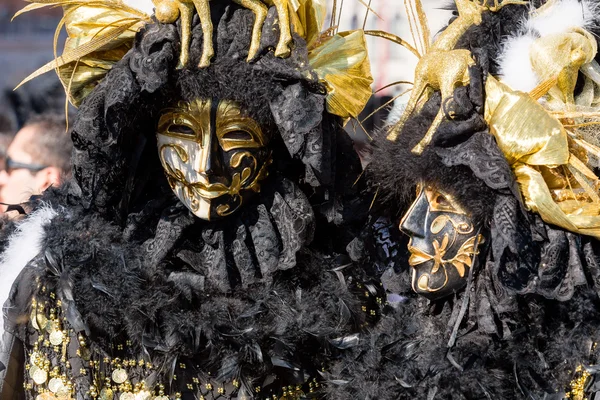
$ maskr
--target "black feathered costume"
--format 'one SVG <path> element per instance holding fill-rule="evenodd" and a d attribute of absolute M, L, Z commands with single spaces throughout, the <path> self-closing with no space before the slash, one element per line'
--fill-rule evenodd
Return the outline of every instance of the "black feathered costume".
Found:
<path fill-rule="evenodd" d="M 469 29 L 457 46 L 471 50 L 477 62 L 470 70 L 470 85 L 455 90 L 452 98 L 442 104 L 439 93 L 435 94 L 418 114 L 407 120 L 396 142 L 385 139 L 390 128 L 381 131 L 375 141 L 372 159 L 365 173 L 375 204 L 370 224 L 348 249 L 354 261 L 376 266 L 388 295 L 389 304 L 378 325 L 331 369 L 329 378 L 338 383 L 327 387 L 332 396 L 339 399 L 594 399 L 597 391 L 598 352 L 597 344 L 600 339 L 600 303 L 599 299 L 600 245 L 594 237 L 574 233 L 546 223 L 539 215 L 527 210 L 513 172 L 484 119 L 485 80 L 488 73 L 497 76 L 504 39 L 525 34 L 528 7 L 510 5 L 495 13 L 484 12 L 482 23 Z M 433 301 L 417 295 L 411 287 L 410 267 L 405 249 L 408 241 L 398 230 L 398 222 L 415 198 L 415 188 L 419 185 L 429 185 L 453 196 L 486 231 L 486 242 L 480 245 L 478 258 L 466 278 L 466 288 L 457 294 Z M 423 137 L 441 106 L 445 108 L 446 117 L 421 156 L 410 151 Z M 583 76 L 580 72 L 576 95 L 583 89 Z M 586 7 L 598 7 L 594 2 L 579 3 L 582 11 Z"/>
<path fill-rule="evenodd" d="M 259 56 L 251 63 L 246 62 L 254 17 L 250 11 L 223 1 L 212 8 L 216 54 L 211 65 L 204 69 L 175 70 L 180 35 L 176 24 L 149 23 L 138 33 L 133 47 L 82 103 L 72 134 L 74 145 L 74 181 L 47 192 L 35 204 L 30 219 L 44 222 L 39 241 L 30 245 L 38 252 L 23 269 L 5 306 L 6 319 L 1 399 L 51 398 L 102 399 L 304 398 L 322 396 L 322 370 L 343 350 L 357 343 L 359 331 L 377 318 L 379 287 L 348 268 L 342 254 L 365 210 L 351 185 L 360 172 L 360 163 L 338 118 L 324 110 L 326 90 L 309 67 L 305 41 L 296 35 L 291 56 L 282 60 L 271 53 L 279 37 L 275 9 L 271 9 L 265 23 Z M 159 112 L 174 99 L 192 99 L 198 97 L 236 100 L 272 137 L 273 164 L 258 196 L 229 218 L 211 223 L 197 219 L 171 192 L 157 156 L 155 132 Z M 203 35 L 196 17 L 193 25 L 190 62 L 197 63 Z"/>

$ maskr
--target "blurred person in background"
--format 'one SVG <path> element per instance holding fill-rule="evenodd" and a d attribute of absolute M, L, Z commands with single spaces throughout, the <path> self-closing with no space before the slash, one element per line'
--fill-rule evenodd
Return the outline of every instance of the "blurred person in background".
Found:
<path fill-rule="evenodd" d="M 0 108 L 0 168 L 5 165 L 5 162 L 7 150 L 14 137 L 16 130 L 14 129 L 9 117 L 5 111 L 7 111 L 3 108 Z"/>
<path fill-rule="evenodd" d="M 66 121 L 64 115 L 56 113 L 46 113 L 31 118 L 17 133 L 7 150 L 3 169 L 0 173 L 0 202 L 3 203 L 1 210 L 6 211 L 6 205 L 23 203 L 32 195 L 40 194 L 49 187 L 57 185 L 70 176 L 71 170 L 70 158 L 72 146 L 70 135 L 66 131 Z"/>

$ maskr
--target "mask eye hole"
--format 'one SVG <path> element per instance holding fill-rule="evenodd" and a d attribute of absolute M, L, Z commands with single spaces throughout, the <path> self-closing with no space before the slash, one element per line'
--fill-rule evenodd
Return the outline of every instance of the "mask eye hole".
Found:
<path fill-rule="evenodd" d="M 452 197 L 430 187 L 427 187 L 424 191 L 428 201 L 430 211 L 445 212 L 449 212 L 459 214 L 465 214 L 461 207 L 460 207 Z"/>
<path fill-rule="evenodd" d="M 251 134 L 245 131 L 241 130 L 232 130 L 234 131 L 227 132 L 223 134 L 222 139 L 225 140 L 245 141 L 249 141 L 253 140 L 253 138 Z"/>
<path fill-rule="evenodd" d="M 439 208 L 447 208 L 445 209 L 453 208 L 453 206 L 443 194 L 439 193 L 437 193 L 434 199 L 434 204 Z"/>
<path fill-rule="evenodd" d="M 195 136 L 196 134 L 193 128 L 190 127 L 186 125 L 172 125 L 168 128 L 171 133 L 182 134 L 182 135 Z"/>

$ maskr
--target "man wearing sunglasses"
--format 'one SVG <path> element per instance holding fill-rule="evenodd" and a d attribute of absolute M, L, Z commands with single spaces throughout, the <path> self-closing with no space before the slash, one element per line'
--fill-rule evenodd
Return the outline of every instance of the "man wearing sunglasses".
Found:
<path fill-rule="evenodd" d="M 5 204 L 0 205 L 0 211 L 5 211 L 8 204 L 18 204 L 26 201 L 32 195 L 40 194 L 50 186 L 57 185 L 71 174 L 70 158 L 72 146 L 70 136 L 66 131 L 66 124 L 64 115 L 56 114 L 43 114 L 34 117 L 18 132 L 7 150 L 7 156 L 3 168 L 0 172 L 0 202 Z"/>

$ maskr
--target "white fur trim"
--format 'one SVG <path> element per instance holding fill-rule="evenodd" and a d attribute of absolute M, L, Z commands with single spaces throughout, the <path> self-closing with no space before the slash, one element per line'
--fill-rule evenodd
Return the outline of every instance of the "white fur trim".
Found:
<path fill-rule="evenodd" d="M 16 230 L 11 236 L 7 247 L 0 257 L 0 304 L 2 307 L 8 298 L 14 282 L 23 269 L 41 250 L 42 241 L 44 237 L 44 226 L 50 223 L 53 218 L 57 215 L 57 212 L 49 206 L 44 206 L 30 215 L 29 217 L 19 224 Z M 0 337 L 4 330 L 4 319 L 3 312 L 0 316 Z"/>
<path fill-rule="evenodd" d="M 560 33 L 575 27 L 590 29 L 596 25 L 600 10 L 598 5 L 589 0 L 556 0 L 554 5 L 542 12 L 532 11 L 523 22 L 522 32 L 517 36 L 509 37 L 503 41 L 503 52 L 499 57 L 499 79 L 513 89 L 528 92 L 534 89 L 541 81 L 532 69 L 530 59 L 530 46 L 537 37 Z"/>

